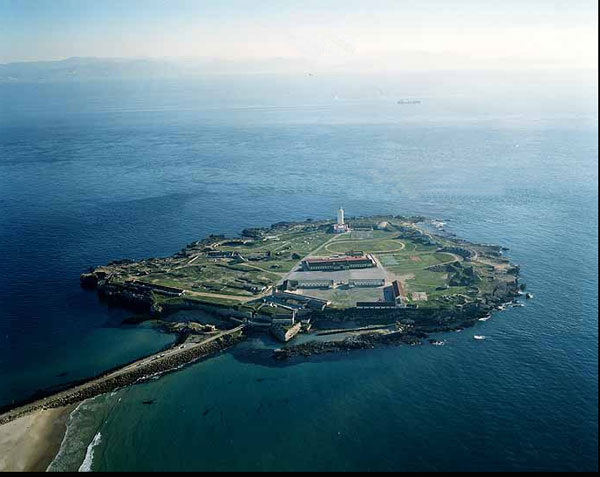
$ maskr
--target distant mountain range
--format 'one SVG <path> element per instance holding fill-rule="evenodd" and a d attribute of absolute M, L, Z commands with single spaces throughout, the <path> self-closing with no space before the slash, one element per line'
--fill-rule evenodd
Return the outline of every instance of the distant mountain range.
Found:
<path fill-rule="evenodd" d="M 15 82 L 32 82 L 75 81 L 99 79 L 158 78 L 172 78 L 191 77 L 210 74 L 251 74 L 264 73 L 307 72 L 310 68 L 308 62 L 301 60 L 278 58 L 264 60 L 242 61 L 232 61 L 220 59 L 160 59 L 100 58 L 73 57 L 68 59 L 53 61 L 37 61 L 0 64 L 0 83 Z"/>
<path fill-rule="evenodd" d="M 232 60 L 217 58 L 120 58 L 72 57 L 64 60 L 19 62 L 0 64 L 0 84 L 25 82 L 32 83 L 130 79 L 191 78 L 212 75 L 294 74 L 312 76 L 331 73 L 354 74 L 371 74 L 378 72 L 406 74 L 411 71 L 444 71 L 467 72 L 475 70 L 505 72 L 516 70 L 528 71 L 535 74 L 537 67 L 513 58 L 498 59 L 488 62 L 474 61 L 467 56 L 438 54 L 416 51 L 402 51 L 392 60 L 387 61 L 354 59 L 345 60 L 335 64 L 320 64 L 318 59 L 283 58 Z M 568 69 L 557 68 L 554 72 L 569 76 Z M 591 72 L 596 76 L 595 70 L 582 70 L 587 76 Z"/>

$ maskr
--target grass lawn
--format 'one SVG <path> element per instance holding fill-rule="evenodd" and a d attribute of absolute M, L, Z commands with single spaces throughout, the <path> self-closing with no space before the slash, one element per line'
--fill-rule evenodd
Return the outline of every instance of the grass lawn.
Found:
<path fill-rule="evenodd" d="M 266 261 L 249 262 L 255 268 L 249 270 L 254 270 L 256 273 L 260 273 L 257 268 L 266 271 L 261 275 L 270 277 L 273 281 L 276 281 L 282 277 L 276 274 L 286 273 L 291 270 L 298 260 L 270 260 Z"/>
<path fill-rule="evenodd" d="M 449 263 L 455 259 L 452 255 L 445 253 L 429 253 L 408 252 L 404 253 L 385 255 L 378 256 L 378 257 L 386 269 L 398 274 L 411 273 L 415 271 L 424 269 L 431 266 L 444 263 Z"/>
<path fill-rule="evenodd" d="M 401 241 L 387 238 L 385 239 L 346 240 L 340 239 L 329 244 L 324 248 L 331 253 L 341 253 L 358 250 L 366 252 L 384 252 L 399 251 L 403 249 L 403 244 Z"/>

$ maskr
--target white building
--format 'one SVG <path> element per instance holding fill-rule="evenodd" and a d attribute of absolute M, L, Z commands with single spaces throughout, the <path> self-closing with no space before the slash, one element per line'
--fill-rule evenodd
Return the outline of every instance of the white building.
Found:
<path fill-rule="evenodd" d="M 380 287 L 385 285 L 385 280 L 382 278 L 364 278 L 360 279 L 351 279 L 348 281 L 348 285 L 350 288 L 359 287 Z"/>
<path fill-rule="evenodd" d="M 344 223 L 344 212 L 343 208 L 340 207 L 337 213 L 337 222 L 334 226 L 334 232 L 337 233 L 343 233 L 348 231 L 349 230 L 349 226 L 348 225 Z"/>

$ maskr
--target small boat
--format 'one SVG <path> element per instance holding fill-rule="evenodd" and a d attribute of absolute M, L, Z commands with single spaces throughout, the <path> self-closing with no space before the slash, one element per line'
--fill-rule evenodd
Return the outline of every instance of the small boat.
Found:
<path fill-rule="evenodd" d="M 533 294 L 528 292 L 529 293 L 525 293 L 527 294 L 525 295 L 527 299 L 532 299 L 534 295 Z"/>
<path fill-rule="evenodd" d="M 441 346 L 445 345 L 446 341 L 445 340 L 429 339 L 429 343 L 435 346 Z"/>
<path fill-rule="evenodd" d="M 474 339 L 479 340 L 484 340 L 487 338 L 483 335 L 474 335 Z"/>

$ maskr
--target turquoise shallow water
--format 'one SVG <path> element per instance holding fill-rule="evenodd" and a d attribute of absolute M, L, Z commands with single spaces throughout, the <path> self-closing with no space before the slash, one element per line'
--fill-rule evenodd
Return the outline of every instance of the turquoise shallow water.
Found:
<path fill-rule="evenodd" d="M 95 294 L 78 289 L 78 274 L 88 266 L 118 258 L 166 255 L 205 235 L 286 220 L 331 216 L 341 204 L 349 214 L 418 213 L 449 220 L 450 230 L 467 239 L 506 245 L 535 298 L 524 307 L 509 310 L 470 330 L 445 336 L 446 346 L 385 348 L 276 365 L 268 358 L 269 340 L 254 339 L 233 350 L 161 378 L 83 403 L 72 416 L 67 437 L 52 469 L 133 470 L 574 470 L 597 469 L 598 406 L 597 353 L 597 125 L 595 113 L 582 91 L 574 91 L 569 101 L 560 104 L 538 93 L 508 107 L 505 101 L 476 102 L 457 86 L 452 96 L 423 84 L 421 109 L 408 109 L 377 97 L 331 100 L 332 83 L 326 83 L 313 94 L 288 95 L 299 86 L 282 80 L 259 92 L 247 85 L 235 89 L 226 81 L 212 86 L 182 83 L 2 86 L 0 125 L 0 244 L 6 252 L 0 284 L 0 403 L 29 397 L 36 389 L 67 383 L 166 346 L 172 338 L 148 327 L 121 326 L 126 311 L 98 304 Z M 476 333 L 489 337 L 482 344 L 471 338 Z"/>

